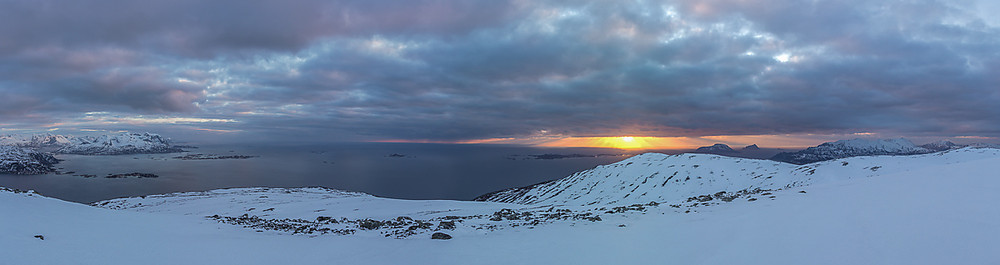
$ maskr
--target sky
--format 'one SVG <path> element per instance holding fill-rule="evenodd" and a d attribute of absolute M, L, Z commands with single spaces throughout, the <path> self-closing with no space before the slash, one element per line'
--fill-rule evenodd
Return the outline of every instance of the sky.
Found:
<path fill-rule="evenodd" d="M 920 141 L 947 139 L 969 142 L 997 142 L 1000 135 L 1000 21 L 1000 4 L 994 1 L 742 0 L 673 1 L 560 1 L 556 0 L 466 1 L 432 0 L 384 1 L 159 0 L 147 1 L 108 0 L 100 1 L 0 0 L 0 134 L 50 131 L 65 134 L 111 130 L 155 131 L 175 139 L 214 141 L 349 141 L 453 143 L 506 143 L 551 146 L 594 146 L 626 136 L 665 147 L 690 147 L 718 142 L 778 147 L 814 145 L 824 141 L 860 137 L 906 137 Z"/>

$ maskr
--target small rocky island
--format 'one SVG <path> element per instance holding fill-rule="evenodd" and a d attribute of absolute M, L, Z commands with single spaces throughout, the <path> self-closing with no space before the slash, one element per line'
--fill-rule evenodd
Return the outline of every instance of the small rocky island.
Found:
<path fill-rule="evenodd" d="M 209 160 L 230 159 L 246 159 L 258 157 L 259 156 L 241 155 L 227 155 L 205 154 L 188 154 L 188 155 L 173 157 L 174 159 L 185 160 Z"/>
<path fill-rule="evenodd" d="M 145 173 L 133 172 L 131 173 L 109 174 L 103 177 L 105 178 L 114 179 L 131 178 L 129 177 L 142 178 L 158 178 L 159 176 L 155 174 L 149 173 Z M 85 178 L 96 178 L 98 175 L 88 174 L 73 175 L 76 176 L 81 176 Z"/>
<path fill-rule="evenodd" d="M 512 160 L 553 160 L 557 159 L 578 158 L 588 158 L 607 157 L 626 156 L 629 154 L 531 154 L 527 155 L 511 155 L 507 156 L 507 159 Z"/>

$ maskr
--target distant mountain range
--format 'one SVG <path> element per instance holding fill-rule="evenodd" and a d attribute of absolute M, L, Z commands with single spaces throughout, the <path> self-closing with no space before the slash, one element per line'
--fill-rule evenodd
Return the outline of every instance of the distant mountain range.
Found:
<path fill-rule="evenodd" d="M 796 164 L 806 164 L 834 159 L 861 156 L 890 155 L 908 155 L 923 154 L 969 147 L 998 147 L 994 144 L 981 144 L 963 145 L 944 140 L 917 146 L 905 138 L 887 139 L 864 139 L 843 140 L 825 143 L 799 151 L 778 153 L 768 158 L 771 160 Z M 749 157 L 746 153 L 763 150 L 755 144 L 736 150 L 725 144 L 718 143 L 711 146 L 700 147 L 692 152 L 697 153 L 713 154 L 736 157 L 765 158 L 767 156 Z"/>
<path fill-rule="evenodd" d="M 157 134 L 147 133 L 134 133 L 125 132 L 114 135 L 104 135 L 85 137 L 71 138 L 71 144 L 64 146 L 55 152 L 56 153 L 90 155 L 111 155 L 134 154 L 164 153 L 180 152 L 184 150 L 172 146 L 168 139 L 164 138 Z"/>
<path fill-rule="evenodd" d="M 889 139 L 876 139 L 872 140 L 860 139 L 844 140 L 824 143 L 814 147 L 810 147 L 802 151 L 780 153 L 771 158 L 772 160 L 797 164 L 804 164 L 841 158 L 860 156 L 893 155 L 908 155 L 923 154 L 937 152 L 938 150 L 917 146 L 910 141 L 903 138 Z M 951 148 L 940 149 L 946 150 Z"/>
<path fill-rule="evenodd" d="M 12 146 L 42 150 L 50 149 L 53 153 L 91 155 L 112 155 L 180 152 L 181 148 L 173 147 L 168 139 L 164 138 L 157 134 L 148 133 L 140 133 L 122 132 L 115 134 L 76 137 L 68 135 L 39 134 L 35 135 L 0 135 L 0 145 Z"/>
<path fill-rule="evenodd" d="M 0 174 L 42 174 L 54 171 L 51 166 L 59 161 L 49 153 L 62 154 L 95 155 L 117 155 L 180 152 L 184 150 L 172 145 L 169 140 L 156 134 L 148 133 L 140 133 L 122 132 L 116 134 L 78 137 L 66 135 L 40 134 L 32 135 L 0 135 Z"/>

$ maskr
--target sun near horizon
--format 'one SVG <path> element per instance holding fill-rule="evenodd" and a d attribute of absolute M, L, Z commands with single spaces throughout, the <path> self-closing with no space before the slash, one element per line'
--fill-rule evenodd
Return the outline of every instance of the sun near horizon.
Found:
<path fill-rule="evenodd" d="M 551 142 L 540 144 L 537 146 L 550 147 L 588 147 L 607 148 L 626 149 L 630 150 L 641 149 L 668 149 L 681 147 L 688 145 L 677 139 L 670 137 L 656 137 L 634 136 L 609 136 L 607 137 L 571 137 L 559 139 Z"/>

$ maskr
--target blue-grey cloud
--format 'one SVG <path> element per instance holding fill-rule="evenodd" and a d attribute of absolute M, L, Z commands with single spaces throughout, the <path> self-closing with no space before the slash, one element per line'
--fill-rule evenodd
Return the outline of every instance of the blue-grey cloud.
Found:
<path fill-rule="evenodd" d="M 0 42 L 0 94 L 8 102 L 0 108 L 3 118 L 42 123 L 79 118 L 79 112 L 106 111 L 123 114 L 158 114 L 239 119 L 218 128 L 263 134 L 320 135 L 342 139 L 427 139 L 446 140 L 529 136 L 544 132 L 565 135 L 601 135 L 634 134 L 674 136 L 880 132 L 916 136 L 1000 136 L 1000 81 L 1000 25 L 984 17 L 974 1 L 735 1 L 461 1 L 429 0 L 421 1 L 215 1 L 93 2 L 5 1 L 0 12 Z"/>

